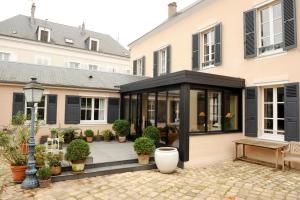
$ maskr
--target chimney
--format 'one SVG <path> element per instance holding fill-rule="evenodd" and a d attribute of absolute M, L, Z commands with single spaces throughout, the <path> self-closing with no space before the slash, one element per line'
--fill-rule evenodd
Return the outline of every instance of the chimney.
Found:
<path fill-rule="evenodd" d="M 35 18 L 34 18 L 36 6 L 35 7 L 35 3 L 32 3 L 31 12 L 31 25 L 34 25 L 35 23 Z"/>
<path fill-rule="evenodd" d="M 81 34 L 84 35 L 85 35 L 86 32 L 85 27 L 85 23 L 83 22 L 81 26 Z"/>
<path fill-rule="evenodd" d="M 168 16 L 169 18 L 176 14 L 177 10 L 177 3 L 175 2 L 171 2 L 173 3 L 169 3 L 168 6 Z"/>

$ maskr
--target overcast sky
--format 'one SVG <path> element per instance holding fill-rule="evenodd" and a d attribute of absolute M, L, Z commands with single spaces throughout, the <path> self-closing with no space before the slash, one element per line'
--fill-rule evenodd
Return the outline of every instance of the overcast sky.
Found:
<path fill-rule="evenodd" d="M 128 44 L 156 26 L 167 18 L 167 4 L 175 0 L 83 0 L 34 0 L 37 7 L 35 17 L 42 19 L 47 19 L 50 21 L 73 26 L 79 26 L 84 21 L 87 29 L 99 32 L 110 34 L 116 40 L 119 34 L 119 42 L 126 47 Z M 30 11 L 32 0 L 1 0 L 3 1 L 0 7 L 0 21 L 4 20 L 18 14 L 30 15 Z M 176 0 L 178 10 L 182 9 L 195 1 L 196 0 Z"/>

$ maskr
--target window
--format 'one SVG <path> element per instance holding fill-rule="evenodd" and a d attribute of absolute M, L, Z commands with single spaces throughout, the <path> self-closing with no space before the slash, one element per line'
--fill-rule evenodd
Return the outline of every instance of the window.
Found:
<path fill-rule="evenodd" d="M 159 58 L 158 73 L 160 75 L 166 74 L 167 72 L 167 48 L 165 48 L 159 51 Z"/>
<path fill-rule="evenodd" d="M 0 52 L 0 61 L 9 61 L 10 59 L 10 53 Z"/>
<path fill-rule="evenodd" d="M 148 100 L 148 119 L 152 126 L 153 125 L 155 124 L 155 101 L 153 100 Z"/>
<path fill-rule="evenodd" d="M 45 115 L 46 107 L 46 96 L 43 96 L 41 102 L 37 104 L 35 112 L 35 116 L 37 120 L 41 120 L 46 121 L 46 113 Z M 31 112 L 32 104 L 26 102 L 25 105 L 25 115 L 27 116 L 27 120 L 31 120 Z"/>
<path fill-rule="evenodd" d="M 97 39 L 90 38 L 89 45 L 89 49 L 92 51 L 98 51 L 99 49 L 99 40 Z"/>
<path fill-rule="evenodd" d="M 204 69 L 209 66 L 214 65 L 215 57 L 215 34 L 214 30 L 209 30 L 208 32 L 204 33 L 203 34 L 203 58 L 202 69 Z"/>
<path fill-rule="evenodd" d="M 81 98 L 81 121 L 104 121 L 105 119 L 105 99 L 101 98 Z"/>
<path fill-rule="evenodd" d="M 96 71 L 98 70 L 98 66 L 96 65 L 89 65 L 89 70 Z"/>
<path fill-rule="evenodd" d="M 208 91 L 208 123 L 208 131 L 221 131 L 221 109 L 221 92 Z"/>
<path fill-rule="evenodd" d="M 264 102 L 264 134 L 283 135 L 284 133 L 284 87 L 275 87 L 273 88 L 264 88 L 263 96 Z"/>
<path fill-rule="evenodd" d="M 270 51 L 278 50 L 283 48 L 283 44 L 282 25 L 282 12 L 281 3 L 277 3 L 279 4 L 272 5 L 264 8 L 260 11 L 260 44 L 259 53 L 264 53 Z"/>
<path fill-rule="evenodd" d="M 36 56 L 35 59 L 35 64 L 42 65 L 50 65 L 51 61 L 51 59 L 47 57 L 40 56 Z"/>
<path fill-rule="evenodd" d="M 50 42 L 50 29 L 45 28 L 41 27 L 39 27 L 38 34 L 38 40 L 44 42 Z"/>
<path fill-rule="evenodd" d="M 141 75 L 139 76 L 143 75 L 143 59 L 141 58 L 142 59 L 138 59 L 137 62 L 137 74 L 135 75 Z"/>
<path fill-rule="evenodd" d="M 69 64 L 68 64 L 70 68 L 77 69 L 81 68 L 80 67 L 80 63 L 76 62 L 69 62 Z"/>

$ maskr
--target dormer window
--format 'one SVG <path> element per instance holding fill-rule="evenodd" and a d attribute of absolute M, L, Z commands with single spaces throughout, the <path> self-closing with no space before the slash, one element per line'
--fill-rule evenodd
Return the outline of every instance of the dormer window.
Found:
<path fill-rule="evenodd" d="M 38 30 L 38 40 L 44 42 L 50 42 L 50 33 L 51 33 L 50 29 L 42 27 L 39 27 Z"/>
<path fill-rule="evenodd" d="M 99 40 L 98 39 L 90 38 L 89 43 L 89 49 L 92 51 L 99 51 Z"/>

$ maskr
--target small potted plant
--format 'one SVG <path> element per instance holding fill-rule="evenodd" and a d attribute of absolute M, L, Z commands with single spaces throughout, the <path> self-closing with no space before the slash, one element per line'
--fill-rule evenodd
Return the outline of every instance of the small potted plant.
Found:
<path fill-rule="evenodd" d="M 63 136 L 59 136 L 59 150 L 62 150 L 63 148 L 64 140 Z"/>
<path fill-rule="evenodd" d="M 130 132 L 130 125 L 128 121 L 126 120 L 116 120 L 113 124 L 112 128 L 115 132 L 117 137 L 118 137 L 119 142 L 126 142 L 126 136 L 128 136 Z"/>
<path fill-rule="evenodd" d="M 159 129 L 153 126 L 149 126 L 145 128 L 143 136 L 148 138 L 152 139 L 155 145 L 157 145 L 159 143 L 160 139 L 160 133 Z"/>
<path fill-rule="evenodd" d="M 51 138 L 57 138 L 58 136 L 58 129 L 56 128 L 51 128 L 50 130 L 51 134 Z"/>
<path fill-rule="evenodd" d="M 96 138 L 96 141 L 101 141 L 103 137 L 100 133 L 99 129 L 98 131 L 97 129 L 97 134 L 95 138 Z"/>
<path fill-rule="evenodd" d="M 150 154 L 152 154 L 155 148 L 155 146 L 153 140 L 147 137 L 141 137 L 137 139 L 136 139 L 134 143 L 134 149 L 138 155 L 138 158 L 139 164 L 146 165 L 150 162 L 149 161 Z"/>
<path fill-rule="evenodd" d="M 81 139 L 76 139 L 74 140 L 68 144 L 66 154 L 66 158 L 71 162 L 72 166 L 72 171 L 76 173 L 84 172 L 85 162 L 87 158 L 90 153 L 90 149 L 88 143 L 85 141 Z"/>
<path fill-rule="evenodd" d="M 28 154 L 29 146 L 28 144 L 29 140 L 29 130 L 26 126 L 25 128 L 22 128 L 19 132 L 18 136 L 20 147 L 21 152 L 24 154 Z"/>
<path fill-rule="evenodd" d="M 45 167 L 45 166 L 41 168 L 40 168 L 37 173 L 37 177 L 39 182 L 39 186 L 42 188 L 45 188 L 50 186 L 51 180 L 51 171 L 49 167 Z"/>
<path fill-rule="evenodd" d="M 35 147 L 35 151 L 34 155 L 36 162 L 36 166 L 37 168 L 41 168 L 41 167 L 45 166 L 46 154 L 46 147 L 43 145 L 36 145 Z"/>
<path fill-rule="evenodd" d="M 113 134 L 112 134 L 111 130 L 107 129 L 103 131 L 102 134 L 105 142 L 109 142 L 110 141 Z"/>
<path fill-rule="evenodd" d="M 94 134 L 93 130 L 89 129 L 88 129 L 84 131 L 84 133 L 86 137 L 87 142 L 92 143 L 93 141 Z"/>
<path fill-rule="evenodd" d="M 56 175 L 55 176 L 60 174 L 62 169 L 61 168 L 61 161 L 60 161 L 56 159 L 53 159 L 49 161 L 49 164 L 52 175 Z"/>
<path fill-rule="evenodd" d="M 75 136 L 76 132 L 75 134 L 75 129 L 73 128 L 67 128 L 63 130 L 62 134 L 63 134 L 64 141 L 67 145 L 68 144 L 73 140 L 74 140 Z"/>

